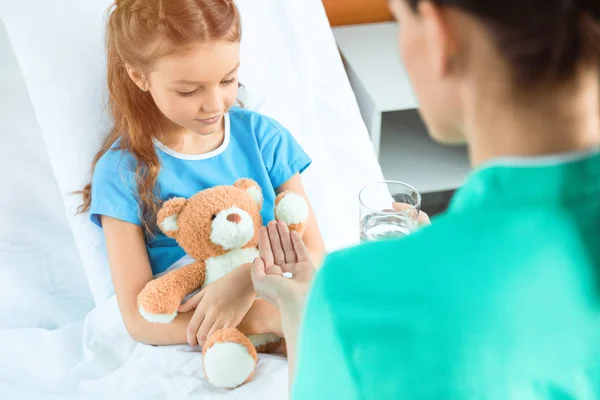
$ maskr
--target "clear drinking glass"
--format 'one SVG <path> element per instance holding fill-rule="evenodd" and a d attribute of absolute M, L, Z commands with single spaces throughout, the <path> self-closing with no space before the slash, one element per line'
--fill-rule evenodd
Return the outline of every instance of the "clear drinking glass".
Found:
<path fill-rule="evenodd" d="M 403 182 L 393 181 L 374 182 L 362 189 L 359 195 L 360 207 L 360 235 L 362 243 L 396 238 L 411 234 L 417 227 L 421 204 L 421 194 L 412 186 Z"/>

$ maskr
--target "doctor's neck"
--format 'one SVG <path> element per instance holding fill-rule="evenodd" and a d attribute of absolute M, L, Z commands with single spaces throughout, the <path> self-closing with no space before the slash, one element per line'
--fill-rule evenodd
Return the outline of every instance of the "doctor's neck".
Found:
<path fill-rule="evenodd" d="M 469 151 L 472 165 L 476 167 L 493 159 L 503 157 L 530 157 L 583 151 L 600 147 L 600 74 L 598 69 L 590 68 L 583 71 L 572 80 L 552 86 L 541 86 L 528 90 L 512 90 L 501 82 L 473 86 L 474 90 L 466 96 L 467 106 L 465 110 L 463 131 L 469 143 Z"/>
<path fill-rule="evenodd" d="M 464 138 L 468 142 L 471 164 L 476 167 L 497 157 L 532 157 L 590 150 L 600 146 L 600 8 L 598 1 L 561 1 L 527 0 L 520 9 L 507 8 L 504 0 L 441 0 L 429 1 L 410 0 L 412 14 L 397 6 L 396 14 L 404 17 L 408 27 L 400 44 L 423 100 L 423 111 L 436 138 L 451 143 Z M 429 80 L 439 85 L 435 90 Z M 434 102 L 431 94 L 438 95 Z"/>

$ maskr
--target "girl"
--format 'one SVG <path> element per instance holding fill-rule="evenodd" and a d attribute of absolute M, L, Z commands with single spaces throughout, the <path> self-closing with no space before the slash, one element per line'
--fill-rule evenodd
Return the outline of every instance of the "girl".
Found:
<path fill-rule="evenodd" d="M 139 314 L 136 299 L 140 291 L 154 276 L 163 272 L 184 255 L 183 250 L 154 226 L 157 209 L 162 202 L 172 197 L 189 197 L 200 190 L 220 184 L 230 184 L 242 177 L 253 178 L 264 190 L 263 221 L 273 221 L 273 202 L 279 192 L 289 189 L 306 196 L 299 175 L 312 162 L 287 130 L 270 118 L 234 106 L 238 92 L 237 72 L 240 65 L 240 17 L 233 0 L 117 0 L 109 17 L 107 32 L 109 103 L 115 125 L 94 161 L 92 183 L 85 188 L 82 211 L 89 211 L 93 222 L 103 228 L 115 292 L 125 325 L 132 338 L 139 342 L 158 345 L 188 343 L 192 346 L 202 343 L 213 332 L 224 327 L 237 327 L 247 334 L 276 333 L 281 331 L 279 312 L 264 301 L 254 301 L 256 295 L 250 277 L 250 265 L 244 265 L 206 288 L 182 305 L 176 319 L 168 325 L 147 323 Z M 325 249 L 311 209 L 304 240 L 317 263 Z"/>

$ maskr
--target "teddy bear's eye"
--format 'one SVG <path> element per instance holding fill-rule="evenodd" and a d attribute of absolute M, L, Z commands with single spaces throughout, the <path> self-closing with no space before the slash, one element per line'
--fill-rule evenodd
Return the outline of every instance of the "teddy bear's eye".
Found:
<path fill-rule="evenodd" d="M 211 221 L 214 221 L 216 219 L 217 215 L 215 214 L 214 213 L 211 217 Z"/>

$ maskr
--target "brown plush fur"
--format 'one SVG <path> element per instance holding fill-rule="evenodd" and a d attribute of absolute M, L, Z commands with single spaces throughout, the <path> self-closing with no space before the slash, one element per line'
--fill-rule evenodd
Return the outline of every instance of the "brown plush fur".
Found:
<path fill-rule="evenodd" d="M 215 343 L 229 343 L 233 342 L 244 346 L 247 350 L 251 357 L 257 362 L 257 351 L 252 344 L 248 338 L 236 328 L 224 328 L 214 333 L 206 342 L 203 348 L 203 356 Z"/>
<path fill-rule="evenodd" d="M 242 178 L 235 182 L 233 186 L 243 190 L 245 191 L 250 188 L 255 187 L 260 189 L 259 185 L 258 185 L 254 180 L 246 178 Z"/>
<path fill-rule="evenodd" d="M 148 312 L 155 314 L 170 314 L 176 312 L 183 299 L 188 295 L 203 285 L 205 278 L 205 263 L 202 261 L 196 261 L 152 281 L 147 284 L 138 296 L 138 305 Z"/>
<path fill-rule="evenodd" d="M 192 257 L 197 260 L 205 260 L 208 258 L 224 254 L 228 251 L 210 240 L 212 216 L 218 214 L 222 210 L 230 208 L 234 205 L 246 211 L 252 216 L 255 226 L 255 237 L 243 248 L 253 248 L 257 246 L 257 235 L 259 227 L 263 225 L 259 205 L 243 190 L 230 186 L 219 186 L 212 188 L 206 189 L 196 194 L 186 201 L 185 207 L 180 208 L 180 204 L 186 199 L 177 198 L 167 201 L 158 214 L 159 227 L 167 217 L 177 214 L 177 222 L 179 229 L 175 232 L 169 232 L 170 236 L 176 239 L 180 246 Z"/>
<path fill-rule="evenodd" d="M 263 224 L 260 212 L 262 201 L 262 195 L 259 203 L 247 190 L 251 188 L 260 189 L 257 183 L 249 179 L 241 179 L 232 186 L 219 186 L 201 191 L 189 199 L 175 198 L 166 202 L 158 213 L 157 222 L 166 235 L 177 240 L 178 244 L 196 261 L 178 269 L 171 271 L 147 284 L 138 297 L 138 306 L 150 314 L 175 314 L 184 297 L 202 287 L 206 280 L 207 262 L 230 251 L 211 241 L 213 216 L 224 210 L 235 206 L 247 212 L 254 222 L 254 236 L 242 249 L 256 249 L 258 242 L 258 230 Z M 203 348 L 203 354 L 216 343 L 231 342 L 245 346 L 256 363 L 257 357 L 257 350 L 261 352 L 285 352 L 285 343 L 281 340 L 265 344 L 255 349 L 250 340 L 236 328 L 221 329 L 209 337 Z M 303 234 L 306 223 L 289 225 L 289 230 Z M 229 214 L 228 221 L 240 223 L 238 214 Z M 288 193 L 277 195 L 276 204 Z M 257 194 L 253 189 L 252 194 Z"/>
<path fill-rule="evenodd" d="M 279 354 L 286 355 L 286 349 L 285 340 L 281 339 L 281 340 L 275 342 L 271 342 L 264 345 L 257 346 L 256 350 L 258 353 L 275 354 Z"/>
<path fill-rule="evenodd" d="M 237 181 L 234 184 L 234 186 L 243 190 L 246 191 L 251 188 L 256 188 L 260 190 L 260 186 L 254 181 L 250 179 L 241 179 Z M 260 209 L 261 207 L 262 209 L 262 201 L 258 203 Z"/>

